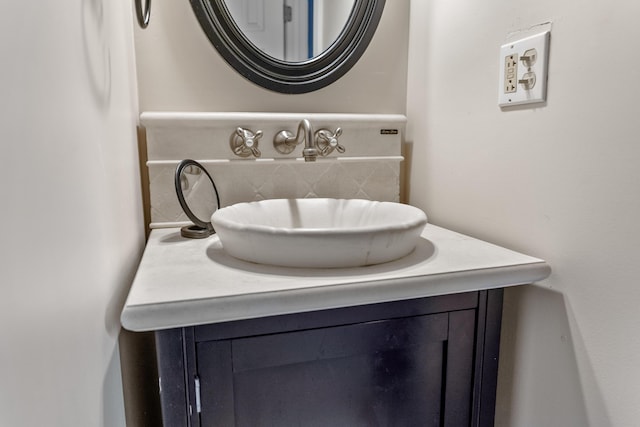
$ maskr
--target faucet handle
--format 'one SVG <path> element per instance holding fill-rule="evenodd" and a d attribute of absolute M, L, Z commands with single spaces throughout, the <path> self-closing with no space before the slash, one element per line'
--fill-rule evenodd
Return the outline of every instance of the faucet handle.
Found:
<path fill-rule="evenodd" d="M 259 158 L 262 154 L 258 148 L 258 141 L 263 136 L 263 132 L 259 130 L 254 134 L 251 130 L 240 127 L 238 127 L 231 136 L 230 143 L 231 150 L 239 157 L 248 157 L 252 155 Z"/>
<path fill-rule="evenodd" d="M 342 130 L 339 126 L 334 133 L 327 129 L 322 129 L 318 130 L 315 134 L 316 145 L 319 151 L 322 156 L 326 156 L 335 150 L 342 154 L 346 151 L 344 147 L 339 143 L 338 138 L 342 135 Z"/>

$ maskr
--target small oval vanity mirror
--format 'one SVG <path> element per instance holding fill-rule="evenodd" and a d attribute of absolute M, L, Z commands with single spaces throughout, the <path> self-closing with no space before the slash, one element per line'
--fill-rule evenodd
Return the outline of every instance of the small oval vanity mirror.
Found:
<path fill-rule="evenodd" d="M 224 59 L 244 77 L 265 88 L 282 93 L 306 93 L 325 87 L 344 75 L 357 61 L 364 52 L 375 32 L 383 11 L 385 0 L 190 0 L 193 9 L 206 35 Z"/>
<path fill-rule="evenodd" d="M 181 233 L 183 237 L 194 238 L 204 238 L 209 236 L 215 232 L 210 220 L 212 215 L 220 206 L 218 191 L 212 178 L 204 167 L 196 161 L 189 159 L 185 159 L 177 166 L 175 174 L 175 187 L 178 200 L 184 212 L 195 225 L 183 227 Z"/>

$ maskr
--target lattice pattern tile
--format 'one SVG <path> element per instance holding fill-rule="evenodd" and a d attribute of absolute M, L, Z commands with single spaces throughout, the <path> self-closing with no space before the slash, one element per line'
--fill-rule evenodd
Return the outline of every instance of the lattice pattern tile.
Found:
<path fill-rule="evenodd" d="M 357 198 L 386 201 L 399 201 L 400 160 L 370 160 L 365 159 L 358 161 L 324 161 L 313 163 L 295 162 L 263 162 L 243 161 L 222 163 L 201 161 L 215 181 L 222 205 L 225 206 L 240 202 L 277 198 L 330 197 L 337 198 Z M 188 221 L 177 201 L 174 185 L 175 164 L 149 162 L 152 226 L 156 227 L 169 226 Z"/>

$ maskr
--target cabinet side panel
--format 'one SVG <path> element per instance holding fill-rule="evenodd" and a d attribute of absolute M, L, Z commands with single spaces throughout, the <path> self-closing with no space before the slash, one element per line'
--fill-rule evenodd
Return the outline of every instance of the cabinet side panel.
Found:
<path fill-rule="evenodd" d="M 160 388 L 160 395 L 163 423 L 165 427 L 188 427 L 188 416 L 187 412 L 188 404 L 186 396 L 186 389 L 184 373 L 184 362 L 182 333 L 181 329 L 172 329 L 155 332 Z"/>
<path fill-rule="evenodd" d="M 503 302 L 503 289 L 488 290 L 480 293 L 478 316 L 478 338 L 476 346 L 476 364 L 474 398 L 474 427 L 489 427 L 494 426 L 499 356 L 501 325 Z"/>

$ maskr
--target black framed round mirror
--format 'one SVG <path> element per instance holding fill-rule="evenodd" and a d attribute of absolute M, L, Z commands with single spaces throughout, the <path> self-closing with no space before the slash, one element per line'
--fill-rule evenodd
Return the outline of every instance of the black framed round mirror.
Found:
<path fill-rule="evenodd" d="M 175 176 L 175 187 L 178 200 L 184 212 L 194 225 L 182 227 L 181 234 L 183 237 L 194 238 L 204 238 L 209 236 L 215 232 L 211 222 L 211 217 L 216 210 L 220 207 L 220 202 L 218 192 L 213 179 L 204 167 L 196 161 L 189 159 L 185 159 L 179 163 L 176 169 Z"/>
<path fill-rule="evenodd" d="M 375 32 L 384 8 L 385 0 L 353 0 L 353 5 L 344 20 L 344 25 L 336 38 L 322 51 L 308 54 L 306 59 L 302 59 L 298 56 L 293 60 L 288 60 L 258 47 L 241 27 L 233 16 L 224 0 L 190 0 L 191 5 L 202 28 L 213 45 L 225 60 L 244 77 L 257 84 L 272 91 L 293 94 L 305 93 L 320 89 L 336 81 L 352 68 L 365 51 Z M 296 13 L 290 9 L 293 0 L 280 0 L 283 12 L 283 23 Z M 260 0 L 243 0 L 245 5 L 258 1 L 257 12 L 248 12 L 252 17 L 274 7 L 268 7 Z M 299 0 L 307 4 L 308 10 L 312 11 L 317 0 Z M 309 29 L 314 27 L 312 15 L 308 15 L 307 33 L 312 34 Z M 309 47 L 314 44 L 307 41 Z M 307 39 L 314 37 L 310 35 Z"/>

